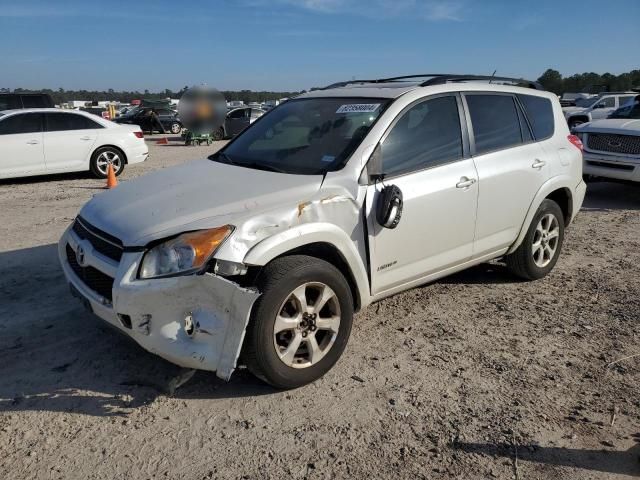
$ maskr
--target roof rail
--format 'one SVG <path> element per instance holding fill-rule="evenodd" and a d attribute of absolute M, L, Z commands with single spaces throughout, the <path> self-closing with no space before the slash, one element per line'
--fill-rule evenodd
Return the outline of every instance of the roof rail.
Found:
<path fill-rule="evenodd" d="M 497 83 L 508 82 L 513 83 L 519 86 L 524 86 L 538 90 L 545 90 L 539 82 L 518 78 L 495 76 L 471 75 L 441 74 L 443 75 L 435 75 L 430 79 L 422 83 L 421 86 L 426 86 L 439 85 L 454 82 L 474 81 L 479 80 L 485 80 L 490 82 L 499 82 Z"/>
<path fill-rule="evenodd" d="M 466 74 L 437 74 L 429 73 L 427 74 L 421 74 L 366 80 L 354 80 L 335 83 L 319 89 L 324 90 L 342 87 L 353 84 L 372 83 L 385 83 L 397 81 L 426 78 L 428 79 L 418 84 L 421 86 L 426 86 L 439 85 L 454 82 L 474 81 L 481 80 L 499 83 L 507 82 L 518 85 L 539 90 L 544 90 L 541 84 L 536 81 L 527 80 L 520 78 L 489 76 Z"/>

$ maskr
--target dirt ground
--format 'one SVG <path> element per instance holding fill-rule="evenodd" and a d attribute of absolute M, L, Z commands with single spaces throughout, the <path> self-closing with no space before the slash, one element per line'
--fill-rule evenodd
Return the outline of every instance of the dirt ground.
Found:
<path fill-rule="evenodd" d="M 171 394 L 180 369 L 148 353 L 121 336 L 106 330 L 70 295 L 56 257 L 56 241 L 84 203 L 101 190 L 102 182 L 80 174 L 0 182 L 0 479 L 30 479 L 387 478 L 614 479 L 640 476 L 640 355 L 640 341 L 640 187 L 604 183 L 590 185 L 584 208 L 568 232 L 564 251 L 554 272 L 543 280 L 527 283 L 511 277 L 499 263 L 481 266 L 446 279 L 387 299 L 357 315 L 349 347 L 335 368 L 319 382 L 291 392 L 274 391 L 240 370 L 228 384 L 203 371 Z M 151 144 L 151 160 L 125 170 L 120 181 L 206 155 L 216 147 L 184 147 Z"/>

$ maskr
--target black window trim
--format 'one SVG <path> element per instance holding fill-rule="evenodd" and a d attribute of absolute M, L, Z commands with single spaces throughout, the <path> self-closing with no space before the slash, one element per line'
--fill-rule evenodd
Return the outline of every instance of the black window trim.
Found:
<path fill-rule="evenodd" d="M 51 111 L 43 112 L 43 132 L 46 133 L 64 132 L 65 131 L 69 132 L 78 131 L 101 129 L 105 128 L 105 127 L 91 118 L 81 114 L 73 112 L 68 112 L 61 109 L 55 112 Z M 48 120 L 47 116 L 50 114 L 56 114 L 73 115 L 77 116 L 82 117 L 86 120 L 95 124 L 97 126 L 90 128 L 77 129 L 65 130 L 48 130 Z"/>
<path fill-rule="evenodd" d="M 412 108 L 419 104 L 433 99 L 445 97 L 455 97 L 457 105 L 461 130 L 462 148 L 462 157 L 434 165 L 428 166 L 384 176 L 385 180 L 398 178 L 409 175 L 446 166 L 461 161 L 471 158 L 470 140 L 466 112 L 463 108 L 462 98 L 459 92 L 446 92 L 444 93 L 436 94 L 425 96 L 415 100 L 406 106 L 398 113 L 382 135 L 376 147 L 381 146 L 400 119 Z M 368 184 L 374 185 L 369 179 Z M 389 102 L 388 109 L 393 102 Z"/>
<path fill-rule="evenodd" d="M 523 114 L 529 126 L 529 129 L 534 142 L 541 142 L 553 138 L 556 132 L 556 121 L 555 114 L 552 101 L 546 97 L 536 95 L 526 94 L 521 94 L 519 93 L 515 95 L 516 102 L 520 107 Z M 551 134 L 545 137 L 541 138 L 537 138 L 533 129 L 533 126 L 530 119 L 525 106 L 520 100 L 520 96 L 527 96 L 539 98 L 547 100 L 551 105 L 551 111 L 553 123 L 553 128 Z M 530 142 L 526 142 L 525 144 L 532 143 Z"/>
<path fill-rule="evenodd" d="M 45 130 L 44 129 L 44 116 L 43 112 L 23 111 L 18 111 L 11 114 L 5 115 L 2 117 L 0 117 L 0 120 L 5 121 L 18 116 L 25 115 L 36 115 L 40 117 L 40 130 L 37 132 L 18 133 L 8 134 L 6 135 L 26 135 L 43 134 Z M 5 135 L 0 135 L 1 136 Z"/>
<path fill-rule="evenodd" d="M 525 142 L 522 133 L 522 127 L 518 118 L 518 122 L 520 126 L 521 138 L 521 143 L 498 148 L 480 153 L 477 153 L 475 145 L 475 136 L 473 131 L 470 111 L 466 99 L 467 96 L 481 95 L 504 96 L 512 97 L 516 110 L 520 107 L 515 94 L 507 92 L 485 91 L 474 91 L 472 92 L 462 92 L 462 97 L 468 122 L 468 131 L 471 154 L 472 157 L 482 156 L 502 151 L 529 145 L 538 141 L 530 130 L 533 141 Z M 521 111 L 525 116 L 529 122 L 525 112 Z"/>

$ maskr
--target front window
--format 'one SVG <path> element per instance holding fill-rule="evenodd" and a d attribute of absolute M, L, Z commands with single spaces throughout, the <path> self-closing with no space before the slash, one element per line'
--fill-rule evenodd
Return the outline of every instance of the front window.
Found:
<path fill-rule="evenodd" d="M 225 148 L 208 158 L 212 160 L 247 167 L 293 174 L 321 174 L 341 168 L 361 142 L 389 103 L 388 99 L 370 98 L 309 98 L 289 101 L 265 115 Z"/>

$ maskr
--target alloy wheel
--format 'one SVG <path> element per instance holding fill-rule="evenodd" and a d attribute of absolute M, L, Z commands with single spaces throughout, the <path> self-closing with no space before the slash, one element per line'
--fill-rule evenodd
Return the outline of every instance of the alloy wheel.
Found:
<path fill-rule="evenodd" d="M 534 262 L 539 268 L 544 268 L 552 261 L 556 253 L 558 245 L 560 230 L 559 222 L 555 215 L 547 213 L 539 221 L 534 234 L 532 248 L 532 254 Z"/>
<path fill-rule="evenodd" d="M 330 287 L 323 283 L 317 282 L 312 282 L 301 285 L 291 292 L 281 306 L 276 317 L 274 325 L 274 346 L 281 361 L 288 366 L 294 368 L 306 368 L 316 364 L 329 352 L 335 342 L 340 326 L 340 306 L 337 295 Z"/>

